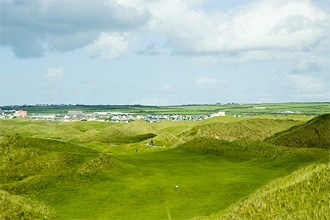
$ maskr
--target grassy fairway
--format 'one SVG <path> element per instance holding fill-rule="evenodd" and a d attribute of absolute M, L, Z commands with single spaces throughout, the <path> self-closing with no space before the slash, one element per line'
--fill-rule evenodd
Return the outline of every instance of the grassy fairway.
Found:
<path fill-rule="evenodd" d="M 279 167 L 275 160 L 260 159 L 246 160 L 224 157 L 211 153 L 197 153 L 179 149 L 167 151 L 117 156 L 122 162 L 130 165 L 126 172 L 116 173 L 107 172 L 100 181 L 96 181 L 83 187 L 75 180 L 70 181 L 72 188 L 76 188 L 76 193 L 59 193 L 55 195 L 51 191 L 50 197 L 58 197 L 55 203 L 50 205 L 56 208 L 57 215 L 61 219 L 71 219 L 75 218 L 94 219 L 168 219 L 168 211 L 173 219 L 182 219 L 193 218 L 194 216 L 207 215 L 224 209 L 233 203 L 246 196 L 268 182 L 278 177 L 288 174 L 291 170 L 307 163 L 308 155 L 299 161 L 289 162 L 291 158 L 285 156 L 286 166 Z M 320 150 L 319 155 L 320 159 L 324 152 Z M 44 196 L 47 197 L 47 191 L 43 191 Z M 308 160 L 312 162 L 316 158 Z M 66 201 L 64 203 L 57 201 Z"/>
<path fill-rule="evenodd" d="M 133 166 L 129 173 L 118 176 L 92 185 L 85 189 L 80 189 L 84 192 L 72 195 L 68 198 L 63 198 L 67 203 L 57 206 L 57 212 L 60 217 L 66 218 L 115 219 L 119 218 L 132 219 L 167 219 L 167 208 L 173 219 L 185 219 L 200 215 L 208 215 L 214 212 L 225 208 L 234 202 L 250 193 L 267 182 L 286 173 L 285 169 L 264 169 L 250 162 L 232 162 L 215 155 L 189 153 L 182 151 L 170 151 L 168 152 L 148 153 L 122 156 L 119 158 Z"/>

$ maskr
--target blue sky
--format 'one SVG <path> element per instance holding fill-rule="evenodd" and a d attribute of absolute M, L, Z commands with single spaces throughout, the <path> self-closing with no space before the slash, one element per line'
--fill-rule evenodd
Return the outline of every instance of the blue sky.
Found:
<path fill-rule="evenodd" d="M 134 104 L 157 105 L 220 103 L 236 102 L 243 103 L 312 101 L 330 101 L 330 2 L 325 0 L 166 0 L 30 0 L 0 0 L 0 26 L 1 39 L 0 44 L 0 105 L 27 104 Z"/>

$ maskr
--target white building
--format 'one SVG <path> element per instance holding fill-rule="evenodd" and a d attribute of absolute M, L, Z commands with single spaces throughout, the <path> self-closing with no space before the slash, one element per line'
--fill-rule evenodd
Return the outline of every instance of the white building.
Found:
<path fill-rule="evenodd" d="M 219 111 L 219 112 L 211 114 L 210 118 L 211 117 L 216 117 L 221 116 L 225 116 L 225 111 Z"/>

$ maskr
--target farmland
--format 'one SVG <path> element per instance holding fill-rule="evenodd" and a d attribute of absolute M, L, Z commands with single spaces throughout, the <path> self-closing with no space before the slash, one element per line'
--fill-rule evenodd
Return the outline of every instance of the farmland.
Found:
<path fill-rule="evenodd" d="M 326 114 L 319 116 L 255 116 L 250 118 L 226 116 L 213 118 L 203 121 L 166 121 L 154 123 L 139 121 L 124 123 L 89 122 L 85 121 L 67 123 L 22 119 L 0 120 L 0 151 L 1 155 L 0 168 L 0 219 L 33 219 L 38 218 L 59 219 L 211 219 L 254 218 L 259 215 L 268 218 L 277 215 L 283 218 L 325 218 L 329 213 L 329 146 L 330 115 Z M 186 106 L 184 111 L 195 112 L 202 110 L 191 110 Z M 313 209 L 316 200 L 318 202 L 317 209 Z M 295 108 L 303 110 L 303 105 Z M 154 146 L 149 145 L 152 138 Z M 300 200 L 300 195 L 304 195 L 304 199 Z"/>
<path fill-rule="evenodd" d="M 285 103 L 243 104 L 234 103 L 220 104 L 198 104 L 170 106 L 154 106 L 132 105 L 83 105 L 79 104 L 75 105 L 35 105 L 13 106 L 2 106 L 1 108 L 5 110 L 15 110 L 22 109 L 26 110 L 30 113 L 64 114 L 71 110 L 87 112 L 104 112 L 108 111 L 115 112 L 121 112 L 143 114 L 172 114 L 195 115 L 205 115 L 220 111 L 225 111 L 227 115 L 260 115 L 264 114 L 269 115 L 283 115 L 295 113 L 301 114 L 314 115 L 329 113 L 330 103 L 326 102 L 313 102 L 311 103 Z"/>

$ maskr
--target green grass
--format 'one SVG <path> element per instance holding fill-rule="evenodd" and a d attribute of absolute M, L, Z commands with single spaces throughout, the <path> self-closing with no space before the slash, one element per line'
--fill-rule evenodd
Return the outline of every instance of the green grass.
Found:
<path fill-rule="evenodd" d="M 65 123 L 23 120 L 0 120 L 0 210 L 3 214 L 0 218 L 16 219 L 23 215 L 28 219 L 42 218 L 71 219 L 170 219 L 189 219 L 198 216 L 210 216 L 215 218 L 226 213 L 230 216 L 235 212 L 229 210 L 242 210 L 237 213 L 245 218 L 244 209 L 241 203 L 248 204 L 261 200 L 273 211 L 280 210 L 279 206 L 267 204 L 271 201 L 284 201 L 287 194 L 295 202 L 294 194 L 290 194 L 290 190 L 308 194 L 315 189 L 323 190 L 321 182 L 329 176 L 324 176 L 323 166 L 313 165 L 309 168 L 304 168 L 309 164 L 329 163 L 329 150 L 317 147 L 309 148 L 298 148 L 290 146 L 274 145 L 263 140 L 279 131 L 288 131 L 292 128 L 303 127 L 309 118 L 300 116 L 289 117 L 260 116 L 251 119 L 247 118 L 223 117 L 215 118 L 201 122 L 174 122 L 166 121 L 157 123 L 134 122 L 126 124 L 118 124 L 94 122 L 83 122 Z M 306 213 L 310 213 L 310 205 L 319 198 L 329 203 L 329 197 L 313 195 L 313 199 L 306 203 Z M 144 143 L 152 137 L 155 144 L 166 148 L 151 148 Z M 296 187 L 282 191 L 291 182 Z M 323 206 L 317 211 L 324 213 L 329 209 Z M 302 180 L 304 185 L 300 185 L 300 174 L 306 176 Z M 267 212 L 262 211 L 261 215 L 268 219 Z M 285 218 L 287 210 L 279 215 Z M 272 189 L 278 190 L 276 194 L 272 194 Z M 312 184 L 306 188 L 307 180 Z M 296 210 L 301 206 L 290 206 Z M 290 216 L 303 216 L 296 213 Z M 299 169 L 298 174 L 291 173 Z M 322 181 L 318 184 L 318 176 Z M 257 211 L 252 216 L 258 216 Z M 322 123 L 317 126 L 322 128 Z"/>
<path fill-rule="evenodd" d="M 242 140 L 262 140 L 266 138 L 271 136 L 276 133 L 287 129 L 295 125 L 298 125 L 302 123 L 301 121 L 289 120 L 281 120 L 258 118 L 252 118 L 254 119 L 249 119 L 231 122 L 223 123 L 220 121 L 213 123 L 209 123 L 199 126 L 194 127 L 186 134 L 195 137 L 212 137 L 229 141 Z"/>
<path fill-rule="evenodd" d="M 156 145 L 169 147 L 176 146 L 183 141 L 183 138 L 179 135 L 187 131 L 197 124 L 199 122 L 185 121 L 178 122 L 172 121 L 165 121 L 157 123 L 150 123 L 138 121 L 127 123 L 90 122 L 75 122 L 67 123 L 40 121 L 34 121 L 27 119 L 15 119 L 13 120 L 0 120 L 0 135 L 10 134 L 12 135 L 17 133 L 26 136 L 38 138 L 60 140 L 68 142 L 86 144 L 96 150 L 101 149 L 103 145 L 107 148 L 114 145 L 119 146 L 117 150 L 113 148 L 110 150 L 117 151 L 124 150 L 125 146 L 132 146 L 127 148 L 128 151 L 135 151 L 136 148 L 143 150 L 151 150 L 145 147 L 145 143 L 150 141 L 152 137 Z M 137 144 L 133 146 L 131 143 Z"/>
<path fill-rule="evenodd" d="M 239 162 L 240 159 L 234 161 L 211 154 L 190 153 L 176 150 L 174 151 L 138 154 L 121 156 L 118 158 L 133 166 L 131 172 L 93 184 L 83 189 L 79 189 L 77 193 L 62 198 L 66 203 L 58 205 L 56 209 L 59 216 L 68 219 L 72 218 L 101 219 L 167 219 L 167 208 L 173 219 L 181 219 L 192 218 L 198 215 L 207 215 L 227 207 L 231 204 L 252 192 L 264 184 L 275 178 L 282 176 L 288 172 L 285 168 L 266 167 L 267 162 L 263 160 L 243 161 Z"/>
<path fill-rule="evenodd" d="M 278 179 L 261 188 L 241 201 L 231 206 L 223 212 L 199 219 L 273 219 L 328 219 L 330 215 L 330 210 L 329 205 L 330 199 L 330 186 L 329 182 L 330 176 L 330 164 L 314 164 L 301 169 L 283 178 Z"/>
<path fill-rule="evenodd" d="M 41 203 L 22 196 L 13 195 L 5 191 L 0 190 L 0 219 L 50 219 L 55 218 L 54 211 L 47 206 Z"/>
<path fill-rule="evenodd" d="M 295 147 L 316 147 L 330 149 L 330 114 L 326 114 L 317 117 L 311 120 L 304 124 L 297 126 L 295 126 L 287 130 L 280 132 L 276 134 L 272 137 L 268 138 L 267 141 L 274 144 Z"/>
<path fill-rule="evenodd" d="M 259 159 L 276 164 L 280 161 L 280 163 L 286 164 L 286 168 L 291 167 L 289 166 L 296 162 L 300 163 L 312 162 L 321 158 L 327 158 L 329 153 L 327 150 L 318 148 L 313 149 L 284 147 L 272 145 L 261 141 L 251 141 L 229 142 L 213 138 L 203 138 L 196 138 L 185 143 L 178 147 L 176 150 L 184 150 L 190 152 L 196 152 L 214 154 L 226 158 L 227 160 L 231 159 L 234 161 L 243 161 L 255 159 Z"/>

